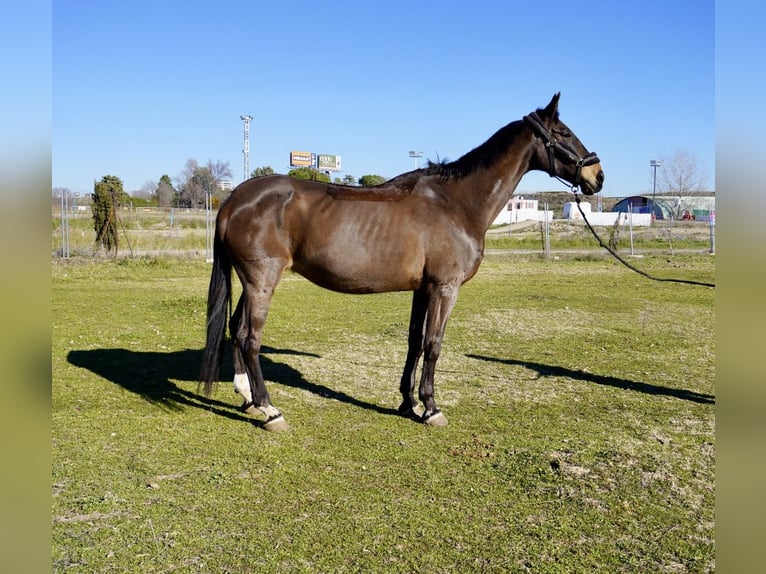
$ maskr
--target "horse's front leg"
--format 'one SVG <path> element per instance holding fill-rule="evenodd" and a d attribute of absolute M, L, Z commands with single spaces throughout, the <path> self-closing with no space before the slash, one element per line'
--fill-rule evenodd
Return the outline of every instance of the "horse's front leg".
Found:
<path fill-rule="evenodd" d="M 423 402 L 424 408 L 422 419 L 424 423 L 434 426 L 447 426 L 447 417 L 437 408 L 434 397 L 434 377 L 436 364 L 440 354 L 443 337 L 448 319 L 456 301 L 459 289 L 459 282 L 442 285 L 434 285 L 429 287 L 428 294 L 426 325 L 423 348 L 424 352 L 423 367 L 419 389 L 419 398 Z"/>
<path fill-rule="evenodd" d="M 408 351 L 400 384 L 400 390 L 403 400 L 398 410 L 401 415 L 418 420 L 422 418 L 422 409 L 418 409 L 418 402 L 414 396 L 416 370 L 423 351 L 425 322 L 428 301 L 426 288 L 414 291 L 409 327 L 408 342 Z"/>

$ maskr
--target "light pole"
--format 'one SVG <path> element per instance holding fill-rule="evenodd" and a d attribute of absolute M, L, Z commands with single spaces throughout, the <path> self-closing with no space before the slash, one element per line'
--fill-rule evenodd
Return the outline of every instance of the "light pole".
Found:
<path fill-rule="evenodd" d="M 652 216 L 650 221 L 652 221 L 652 223 L 655 218 L 656 208 L 656 177 L 657 167 L 663 163 L 658 160 L 650 160 L 650 165 L 653 169 L 653 182 L 652 205 Z"/>
<path fill-rule="evenodd" d="M 212 214 L 212 194 L 213 192 L 210 186 L 209 180 L 206 184 L 205 195 L 205 209 L 206 231 L 206 262 L 211 263 L 213 260 L 213 242 L 214 226 Z"/>
<path fill-rule="evenodd" d="M 69 258 L 70 253 L 69 250 L 69 190 L 66 188 L 62 188 L 61 195 L 61 215 L 62 223 L 61 227 L 62 235 L 62 258 Z"/>
<path fill-rule="evenodd" d="M 240 117 L 244 124 L 244 143 L 243 147 L 244 165 L 244 174 L 243 181 L 247 180 L 250 177 L 249 172 L 249 123 L 253 118 L 249 115 L 244 115 Z"/>
<path fill-rule="evenodd" d="M 418 152 L 410 150 L 409 153 L 409 157 L 414 159 L 415 168 L 417 171 L 418 167 L 418 159 L 424 156 L 422 151 L 418 151 Z"/>

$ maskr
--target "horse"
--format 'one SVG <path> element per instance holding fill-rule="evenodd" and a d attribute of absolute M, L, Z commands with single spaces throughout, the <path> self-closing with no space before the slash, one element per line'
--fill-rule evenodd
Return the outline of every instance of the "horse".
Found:
<path fill-rule="evenodd" d="M 427 425 L 446 426 L 448 417 L 437 407 L 434 396 L 434 376 L 446 325 L 461 286 L 475 275 L 483 258 L 485 233 L 510 198 L 524 173 L 540 169 L 589 195 L 600 192 L 605 178 L 598 156 L 588 150 L 558 116 L 559 93 L 555 93 L 548 105 L 502 127 L 487 141 L 454 161 L 435 163 L 401 174 L 377 186 L 362 188 L 296 179 L 281 174 L 252 178 L 240 184 L 221 205 L 216 220 L 212 268 L 208 292 L 206 342 L 199 376 L 209 397 L 222 364 L 227 317 L 233 346 L 234 390 L 243 396 L 242 411 L 251 414 L 263 413 L 265 430 L 281 430 L 288 426 L 283 414 L 271 403 L 259 362 L 264 327 L 274 291 L 285 271 L 291 269 L 320 287 L 349 294 L 413 291 L 408 334 L 408 348 L 400 384 L 402 400 L 397 413 Z M 231 312 L 232 268 L 243 286 L 235 311 Z M 418 402 L 414 395 L 417 368 L 422 356 L 423 363 L 418 388 Z"/>

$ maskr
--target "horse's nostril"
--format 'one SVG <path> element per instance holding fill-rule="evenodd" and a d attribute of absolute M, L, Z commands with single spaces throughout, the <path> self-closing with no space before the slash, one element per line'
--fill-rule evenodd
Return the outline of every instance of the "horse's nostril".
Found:
<path fill-rule="evenodd" d="M 597 180 L 599 184 L 603 184 L 605 177 L 603 170 L 602 170 L 598 172 L 597 176 Z"/>

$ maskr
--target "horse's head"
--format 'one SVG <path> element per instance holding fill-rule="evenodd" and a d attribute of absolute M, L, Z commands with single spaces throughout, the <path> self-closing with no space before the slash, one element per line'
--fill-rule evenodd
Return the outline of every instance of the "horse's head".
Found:
<path fill-rule="evenodd" d="M 585 195 L 591 195 L 600 191 L 604 181 L 604 175 L 599 159 L 594 152 L 589 152 L 569 127 L 560 120 L 558 112 L 560 93 L 556 93 L 546 107 L 524 117 L 524 121 L 531 127 L 536 136 L 537 142 L 533 160 L 533 167 L 547 172 L 553 177 L 564 180 L 573 187 L 579 187 Z"/>

